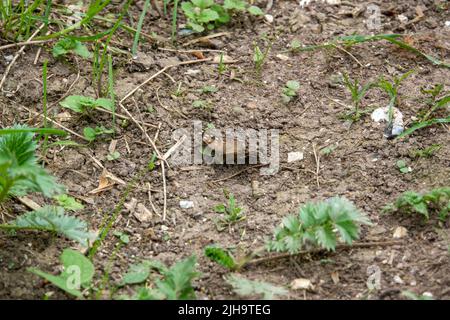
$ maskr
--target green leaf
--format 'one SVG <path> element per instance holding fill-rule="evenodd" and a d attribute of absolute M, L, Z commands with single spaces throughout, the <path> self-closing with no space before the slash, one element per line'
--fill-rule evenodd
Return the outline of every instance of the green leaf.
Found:
<path fill-rule="evenodd" d="M 29 271 L 45 279 L 66 292 L 80 298 L 82 297 L 81 286 L 85 286 L 90 284 L 95 272 L 92 262 L 79 252 L 71 249 L 65 249 L 60 257 L 60 259 L 64 267 L 64 271 L 58 276 L 46 273 L 36 268 L 28 268 Z"/>
<path fill-rule="evenodd" d="M 123 277 L 123 284 L 137 284 L 146 281 L 150 274 L 150 268 L 148 264 L 144 262 L 140 263 L 131 265 L 129 269 L 125 275 Z"/>
<path fill-rule="evenodd" d="M 230 274 L 226 279 L 227 283 L 231 285 L 234 292 L 241 296 L 261 296 L 265 300 L 272 300 L 276 296 L 283 296 L 288 294 L 288 290 L 282 287 L 276 286 L 266 282 L 249 280 L 240 276 L 234 274 Z"/>
<path fill-rule="evenodd" d="M 67 97 L 59 103 L 62 107 L 70 109 L 78 113 L 84 113 L 87 109 L 88 108 L 93 108 L 95 105 L 95 100 L 92 98 L 84 96 L 76 95 L 72 95 Z"/>
<path fill-rule="evenodd" d="M 211 21 L 214 21 L 220 18 L 217 12 L 211 9 L 204 9 L 197 18 L 197 21 L 201 23 L 207 23 Z"/>
<path fill-rule="evenodd" d="M 287 81 L 286 85 L 288 88 L 294 90 L 292 91 L 297 91 L 300 87 L 300 85 L 298 81 L 290 80 L 292 81 Z"/>
<path fill-rule="evenodd" d="M 245 10 L 246 7 L 246 3 L 244 1 L 240 0 L 224 0 L 224 4 L 223 7 L 228 10 L 236 10 L 241 11 Z"/>
<path fill-rule="evenodd" d="M 74 53 L 82 57 L 87 59 L 92 57 L 92 55 L 85 45 L 78 41 L 77 42 L 73 50 Z"/>
<path fill-rule="evenodd" d="M 331 226 L 327 225 L 323 226 L 319 226 L 317 229 L 315 234 L 318 242 L 321 246 L 328 250 L 330 250 L 334 251 L 336 246 L 336 239 L 335 235 Z"/>
<path fill-rule="evenodd" d="M 114 234 L 114 236 L 118 237 L 120 241 L 124 244 L 128 244 L 130 240 L 128 235 L 125 233 L 120 231 L 116 231 L 112 234 Z"/>
<path fill-rule="evenodd" d="M 399 169 L 407 167 L 406 166 L 406 162 L 403 160 L 398 160 L 396 163 L 396 164 Z"/>
<path fill-rule="evenodd" d="M 202 9 L 208 8 L 214 4 L 214 0 L 191 0 L 193 4 L 197 7 L 198 7 Z"/>
<path fill-rule="evenodd" d="M 85 127 L 83 130 L 83 134 L 86 139 L 90 142 L 94 141 L 97 135 L 96 131 L 92 128 L 88 127 Z"/>
<path fill-rule="evenodd" d="M 12 133 L 0 135 L 0 203 L 7 197 L 12 195 L 17 196 L 21 196 L 31 192 L 40 192 L 45 196 L 52 196 L 63 191 L 64 187 L 56 183 L 55 178 L 50 175 L 37 163 L 37 159 L 35 153 L 37 147 L 36 143 L 33 139 L 33 133 L 28 131 L 26 126 L 15 126 L 10 130 L 19 130 Z"/>
<path fill-rule="evenodd" d="M 97 98 L 99 99 L 95 100 L 94 105 L 97 107 L 101 107 L 110 111 L 113 112 L 115 108 L 114 103 L 111 99 L 103 98 Z"/>
<path fill-rule="evenodd" d="M 67 210 L 76 211 L 81 210 L 85 207 L 74 198 L 65 194 L 60 194 L 62 195 L 55 196 L 54 198 L 58 203 L 60 206 Z"/>
<path fill-rule="evenodd" d="M 398 139 L 399 139 L 411 134 L 417 130 L 436 124 L 443 123 L 450 123 L 450 115 L 449 117 L 440 119 L 433 119 L 415 124 L 411 127 L 404 131 L 399 135 L 395 138 Z"/>
<path fill-rule="evenodd" d="M 156 288 L 167 300 L 178 300 L 195 299 L 195 293 L 191 283 L 193 279 L 199 276 L 199 273 L 195 271 L 196 259 L 195 255 L 190 257 L 178 262 L 165 272 L 164 273 L 164 280 L 156 280 Z"/>
<path fill-rule="evenodd" d="M 249 13 L 253 15 L 258 16 L 264 15 L 264 13 L 259 7 L 255 6 L 251 6 L 247 9 Z"/>
<path fill-rule="evenodd" d="M 215 206 L 214 210 L 218 213 L 224 213 L 226 212 L 226 208 L 224 204 L 220 204 L 216 206 Z"/>
<path fill-rule="evenodd" d="M 95 234 L 87 230 L 87 224 L 83 221 L 75 217 L 69 216 L 64 213 L 64 209 L 60 207 L 50 206 L 45 206 L 40 209 L 30 212 L 18 217 L 16 220 L 11 223 L 12 225 L 23 228 L 33 228 L 56 232 L 80 243 L 81 245 L 86 246 L 91 242 L 93 242 L 96 238 Z"/>
<path fill-rule="evenodd" d="M 226 250 L 217 246 L 207 246 L 204 251 L 205 256 L 209 258 L 211 260 L 231 270 L 235 268 L 236 267 L 236 263 L 234 259 L 230 253 Z"/>

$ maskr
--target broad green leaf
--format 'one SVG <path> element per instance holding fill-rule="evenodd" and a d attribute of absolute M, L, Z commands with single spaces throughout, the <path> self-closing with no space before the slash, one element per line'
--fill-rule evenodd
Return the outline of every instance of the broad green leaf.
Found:
<path fill-rule="evenodd" d="M 88 127 L 85 127 L 83 130 L 83 134 L 86 139 L 90 142 L 94 141 L 97 135 L 96 131 L 92 128 Z"/>
<path fill-rule="evenodd" d="M 264 15 L 264 13 L 259 7 L 255 6 L 251 6 L 247 9 L 250 14 L 258 16 Z"/>
<path fill-rule="evenodd" d="M 245 1 L 241 0 L 224 0 L 224 4 L 223 7 L 228 10 L 236 10 L 241 11 L 245 10 L 246 6 L 246 5 Z"/>
<path fill-rule="evenodd" d="M 93 108 L 95 105 L 95 100 L 92 98 L 84 96 L 76 95 L 72 95 L 67 97 L 59 103 L 62 107 L 70 109 L 78 113 L 82 113 L 86 111 L 89 107 Z"/>
<path fill-rule="evenodd" d="M 323 226 L 318 226 L 315 234 L 317 240 L 320 245 L 325 248 L 325 249 L 334 251 L 336 246 L 336 239 L 335 235 L 331 226 L 327 225 Z"/>
<path fill-rule="evenodd" d="M 197 18 L 197 21 L 201 23 L 207 23 L 211 21 L 214 21 L 220 18 L 217 12 L 211 9 L 204 9 Z"/>
<path fill-rule="evenodd" d="M 94 103 L 96 107 L 101 107 L 108 110 L 113 112 L 114 110 L 114 102 L 110 99 L 104 98 L 100 98 L 96 100 L 95 101 Z"/>

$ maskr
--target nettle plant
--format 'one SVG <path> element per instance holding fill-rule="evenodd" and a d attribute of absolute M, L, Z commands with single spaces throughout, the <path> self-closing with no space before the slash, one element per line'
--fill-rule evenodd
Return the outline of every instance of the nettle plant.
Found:
<path fill-rule="evenodd" d="M 64 187 L 56 182 L 55 178 L 39 165 L 35 152 L 36 152 L 37 144 L 33 137 L 33 129 L 28 128 L 21 126 L 17 126 L 11 129 L 0 130 L 0 204 L 11 197 L 23 196 L 31 192 L 37 192 L 42 194 L 47 197 L 51 197 L 64 191 Z M 95 239 L 95 235 L 87 230 L 87 224 L 77 218 L 68 215 L 64 213 L 64 208 L 56 206 L 44 206 L 37 210 L 26 213 L 18 217 L 13 221 L 7 224 L 0 224 L 0 230 L 33 230 L 46 231 L 59 234 L 76 241 L 85 246 Z"/>
<path fill-rule="evenodd" d="M 364 215 L 346 198 L 335 197 L 323 202 L 313 203 L 308 203 L 302 207 L 297 215 L 291 215 L 284 218 L 280 226 L 275 229 L 273 239 L 268 241 L 266 245 L 268 251 L 287 252 L 294 254 L 300 251 L 304 246 L 313 247 L 320 247 L 325 249 L 334 251 L 337 245 L 338 239 L 348 244 L 359 238 L 360 225 L 364 224 L 371 225 L 370 220 Z"/>
<path fill-rule="evenodd" d="M 211 30 L 221 25 L 229 22 L 231 18 L 231 15 L 237 12 L 242 12 L 247 11 L 253 15 L 263 15 L 263 11 L 259 7 L 247 5 L 246 1 L 238 0 L 225 0 L 223 5 L 218 4 L 213 0 L 190 0 L 182 3 L 181 7 L 188 20 L 187 25 L 188 27 L 197 32 L 202 32 L 206 30 Z"/>
<path fill-rule="evenodd" d="M 399 212 L 405 214 L 418 214 L 423 216 L 427 221 L 430 217 L 430 212 L 438 212 L 438 218 L 442 221 L 446 220 L 450 212 L 450 187 L 444 187 L 431 190 L 427 192 L 419 193 L 412 191 L 407 191 L 397 198 L 395 202 L 384 207 L 383 212 Z"/>

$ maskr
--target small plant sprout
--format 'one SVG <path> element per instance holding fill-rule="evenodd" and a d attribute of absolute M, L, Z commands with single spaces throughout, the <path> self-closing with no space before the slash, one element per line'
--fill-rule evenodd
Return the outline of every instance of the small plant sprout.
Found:
<path fill-rule="evenodd" d="M 287 82 L 285 86 L 282 91 L 282 98 L 283 102 L 287 104 L 288 103 L 298 96 L 298 91 L 300 87 L 300 86 L 299 82 L 291 80 L 292 81 L 287 81 Z"/>
<path fill-rule="evenodd" d="M 95 128 L 96 129 L 89 127 L 85 127 L 83 130 L 83 134 L 85 138 L 88 142 L 92 142 L 98 138 L 100 136 L 106 134 L 112 134 L 115 132 L 111 129 L 108 129 L 102 126 L 99 126 Z"/>
<path fill-rule="evenodd" d="M 217 205 L 214 209 L 217 213 L 222 213 L 226 216 L 219 220 L 218 228 L 223 230 L 223 226 L 229 226 L 245 219 L 245 215 L 242 214 L 242 208 L 237 206 L 235 198 L 233 194 L 229 193 L 224 189 L 224 195 L 228 200 L 228 204 L 221 204 Z"/>
<path fill-rule="evenodd" d="M 255 68 L 255 69 L 259 76 L 260 74 L 261 76 L 262 68 L 264 64 L 271 48 L 271 44 L 267 45 L 265 50 L 262 52 L 259 46 L 255 43 L 254 44 L 253 60 Z"/>
<path fill-rule="evenodd" d="M 438 144 L 432 144 L 432 145 L 427 147 L 423 149 L 417 149 L 410 152 L 410 156 L 413 158 L 429 158 L 431 157 L 442 148 L 442 146 Z"/>
<path fill-rule="evenodd" d="M 284 218 L 280 226 L 275 229 L 273 239 L 267 242 L 267 247 L 268 251 L 288 252 L 294 254 L 300 251 L 304 246 L 311 247 L 320 247 L 325 249 L 334 251 L 338 241 L 337 234 L 344 243 L 350 244 L 359 237 L 359 226 L 363 224 L 371 224 L 368 218 L 357 210 L 351 202 L 344 198 L 335 197 L 323 202 L 313 203 L 308 203 L 301 208 L 298 215 L 291 215 Z"/>
<path fill-rule="evenodd" d="M 414 213 L 422 215 L 427 221 L 430 217 L 430 212 L 438 212 L 438 216 L 441 221 L 445 221 L 450 211 L 450 187 L 442 187 L 423 193 L 419 193 L 412 191 L 407 191 L 397 198 L 395 202 L 384 207 L 383 212 L 400 212 L 406 214 L 410 214 Z"/>
<path fill-rule="evenodd" d="M 90 111 L 98 108 L 102 108 L 112 112 L 114 112 L 114 104 L 113 100 L 105 98 L 100 98 L 96 99 L 89 97 L 77 95 L 69 96 L 59 103 L 62 107 L 70 109 L 75 112 L 85 114 L 89 114 Z"/>
<path fill-rule="evenodd" d="M 388 112 L 388 123 L 385 130 L 385 135 L 389 138 L 394 136 L 393 130 L 394 124 L 394 108 L 398 103 L 398 92 L 400 85 L 408 76 L 414 72 L 414 70 L 412 70 L 399 77 L 394 77 L 392 83 L 382 77 L 377 83 L 376 86 L 387 93 L 389 97 Z"/>
<path fill-rule="evenodd" d="M 109 153 L 106 157 L 106 158 L 108 161 L 112 161 L 116 160 L 120 158 L 120 153 L 117 151 L 116 151 Z"/>
<path fill-rule="evenodd" d="M 411 168 L 407 166 L 406 162 L 403 160 L 398 160 L 396 163 L 397 168 L 399 169 L 401 173 L 408 173 L 412 171 L 412 169 Z"/>
<path fill-rule="evenodd" d="M 224 62 L 224 54 L 222 51 L 220 54 L 218 66 L 217 68 L 219 76 L 220 77 L 224 74 L 227 68 L 225 63 Z"/>
<path fill-rule="evenodd" d="M 360 109 L 360 104 L 362 100 L 365 96 L 369 89 L 370 89 L 376 85 L 371 82 L 361 86 L 357 79 L 351 80 L 348 75 L 344 72 L 343 77 L 344 84 L 351 93 L 351 97 L 353 104 L 353 110 L 345 115 L 345 118 L 349 119 L 352 121 L 358 121 L 363 113 Z"/>
<path fill-rule="evenodd" d="M 73 53 L 83 58 L 88 59 L 92 57 L 92 53 L 88 50 L 86 46 L 80 42 L 80 41 L 69 38 L 64 38 L 60 40 L 53 46 L 53 48 L 52 52 L 54 57 L 57 58 L 61 56 L 65 56 L 69 53 Z"/>
<path fill-rule="evenodd" d="M 54 197 L 58 204 L 66 210 L 77 211 L 84 209 L 84 206 L 74 198 L 66 194 L 61 194 Z"/>

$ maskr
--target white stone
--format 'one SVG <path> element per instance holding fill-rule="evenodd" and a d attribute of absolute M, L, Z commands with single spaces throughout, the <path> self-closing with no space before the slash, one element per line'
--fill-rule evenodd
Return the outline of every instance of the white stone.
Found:
<path fill-rule="evenodd" d="M 187 200 L 181 200 L 180 203 L 180 207 L 183 209 L 189 209 L 194 207 L 194 205 L 193 201 Z"/>
<path fill-rule="evenodd" d="M 291 152 L 289 153 L 288 154 L 288 163 L 289 163 L 301 160 L 304 158 L 303 152 Z"/>

